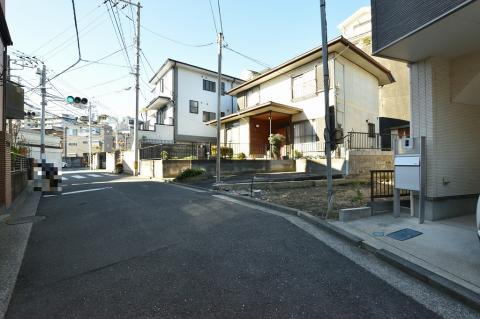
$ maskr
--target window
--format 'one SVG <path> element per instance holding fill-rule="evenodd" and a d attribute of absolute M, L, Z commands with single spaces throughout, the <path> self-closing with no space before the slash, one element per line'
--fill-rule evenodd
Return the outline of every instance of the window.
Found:
<path fill-rule="evenodd" d="M 300 75 L 299 75 L 292 78 L 292 99 L 300 98 L 312 95 L 316 93 L 316 85 L 315 70 L 313 69 Z"/>
<path fill-rule="evenodd" d="M 203 122 L 206 122 L 211 121 L 216 119 L 216 114 L 215 112 L 211 112 L 203 111 Z"/>
<path fill-rule="evenodd" d="M 224 95 L 226 94 L 225 86 L 225 82 L 221 82 L 221 94 Z"/>
<path fill-rule="evenodd" d="M 159 90 L 162 94 L 164 91 L 164 80 L 162 77 L 159 82 Z"/>
<path fill-rule="evenodd" d="M 216 92 L 216 84 L 215 82 L 204 79 L 203 80 L 203 90 L 204 90 L 212 92 Z"/>
<path fill-rule="evenodd" d="M 314 119 L 310 121 L 308 120 L 300 122 L 294 123 L 294 144 L 305 143 L 309 143 L 319 141 L 318 135 L 316 133 L 315 126 L 316 122 Z"/>
<path fill-rule="evenodd" d="M 69 142 L 68 145 L 69 146 L 77 146 L 77 143 L 73 142 Z"/>
<path fill-rule="evenodd" d="M 225 112 L 221 112 L 221 117 L 224 117 L 225 116 Z"/>
<path fill-rule="evenodd" d="M 83 144 L 88 144 L 88 141 L 83 141 Z"/>
<path fill-rule="evenodd" d="M 190 112 L 191 113 L 198 114 L 198 101 L 190 100 L 189 104 Z"/>
<path fill-rule="evenodd" d="M 375 137 L 376 135 L 375 128 L 375 124 L 373 123 L 368 123 L 368 136 L 371 137 Z"/>

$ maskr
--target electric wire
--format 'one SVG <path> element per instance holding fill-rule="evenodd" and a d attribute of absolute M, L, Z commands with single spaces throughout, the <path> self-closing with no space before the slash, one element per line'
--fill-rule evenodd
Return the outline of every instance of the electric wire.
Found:
<path fill-rule="evenodd" d="M 220 26 L 221 32 L 223 35 L 224 30 L 223 32 L 223 28 L 222 15 L 221 13 L 220 0 L 217 0 L 218 10 L 219 16 Z"/>
<path fill-rule="evenodd" d="M 208 0 L 209 2 L 210 7 L 213 21 L 214 26 L 215 30 L 215 34 L 218 34 L 218 31 L 215 17 L 213 7 L 211 1 L 212 0 Z"/>
<path fill-rule="evenodd" d="M 240 52 L 233 49 L 226 44 L 225 46 L 224 44 L 224 48 L 245 58 L 262 66 L 263 67 L 267 68 L 271 68 L 271 66 L 270 66 L 266 63 L 256 59 L 248 56 Z"/>

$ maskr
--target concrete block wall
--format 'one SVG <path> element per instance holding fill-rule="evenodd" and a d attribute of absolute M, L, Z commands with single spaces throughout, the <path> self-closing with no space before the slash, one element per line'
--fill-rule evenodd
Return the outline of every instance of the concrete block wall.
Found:
<path fill-rule="evenodd" d="M 393 155 L 393 151 L 369 150 L 351 150 L 347 152 L 347 166 L 348 164 L 347 174 L 351 176 L 370 176 L 370 170 L 393 170 L 394 166 Z"/>

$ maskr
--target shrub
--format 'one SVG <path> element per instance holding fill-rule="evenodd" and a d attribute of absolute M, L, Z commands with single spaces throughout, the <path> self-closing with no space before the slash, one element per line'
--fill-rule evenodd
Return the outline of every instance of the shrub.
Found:
<path fill-rule="evenodd" d="M 160 157 L 162 160 L 166 160 L 169 159 L 169 155 L 167 151 L 163 150 L 165 151 L 163 151 L 160 153 Z"/>
<path fill-rule="evenodd" d="M 233 148 L 224 146 L 221 146 L 221 158 L 230 158 L 230 160 L 233 156 Z M 212 157 L 216 157 L 217 153 L 217 150 L 216 145 L 212 145 L 211 148 L 211 155 Z"/>
<path fill-rule="evenodd" d="M 295 159 L 298 159 L 303 158 L 303 153 L 301 151 L 295 150 L 294 149 L 293 155 Z"/>
<path fill-rule="evenodd" d="M 282 145 L 285 140 L 285 136 L 284 136 L 280 134 L 271 134 L 268 139 L 271 146 L 271 150 L 273 154 L 274 158 L 279 159 L 280 157 L 280 150 Z"/>
<path fill-rule="evenodd" d="M 176 176 L 175 180 L 180 181 L 185 179 L 188 178 L 202 175 L 206 173 L 207 172 L 203 169 L 187 168 L 181 172 Z"/>
<path fill-rule="evenodd" d="M 121 163 L 117 163 L 115 166 L 115 173 L 119 174 L 122 173 L 123 173 L 123 164 Z"/>
<path fill-rule="evenodd" d="M 242 160 L 246 159 L 246 157 L 245 153 L 241 152 L 242 153 L 238 153 L 236 157 L 238 158 L 236 159 Z"/>

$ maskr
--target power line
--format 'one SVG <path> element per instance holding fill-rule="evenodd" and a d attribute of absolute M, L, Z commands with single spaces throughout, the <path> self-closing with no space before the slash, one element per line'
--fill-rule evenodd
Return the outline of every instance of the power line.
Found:
<path fill-rule="evenodd" d="M 215 33 L 218 34 L 218 31 L 215 17 L 213 7 L 211 1 L 212 0 L 209 0 L 209 3 L 211 11 L 213 22 L 215 30 Z"/>
<path fill-rule="evenodd" d="M 268 68 L 272 68 L 266 63 L 261 61 L 254 58 L 248 56 L 242 53 L 231 48 L 227 45 L 225 45 L 224 48 L 241 56 L 258 64 L 262 66 L 263 67 Z"/>
<path fill-rule="evenodd" d="M 55 40 L 70 30 L 71 24 L 70 26 L 66 28 L 62 31 L 55 35 L 47 41 L 45 42 L 32 52 L 32 55 L 39 51 L 46 46 L 50 44 Z M 90 11 L 81 17 L 80 20 L 82 20 L 86 18 L 92 14 L 94 12 L 100 8 L 102 4 L 101 3 L 98 5 Z"/>
<path fill-rule="evenodd" d="M 78 57 L 77 61 L 50 79 L 51 80 L 52 80 L 60 76 L 67 71 L 72 68 L 80 62 L 81 62 L 81 57 L 80 42 L 78 28 L 77 21 L 75 4 L 74 0 L 72 0 L 73 16 L 74 16 L 75 28 L 77 40 L 78 56 Z"/>
<path fill-rule="evenodd" d="M 109 17 L 111 22 L 114 29 L 115 35 L 119 44 L 120 48 L 124 49 L 124 58 L 131 69 L 133 72 L 133 67 L 131 64 L 130 60 L 124 39 L 122 36 L 122 31 L 121 31 L 118 23 L 112 6 L 111 5 L 111 1 L 108 0 L 104 2 L 106 6 Z M 112 11 L 110 14 L 110 10 Z"/>
<path fill-rule="evenodd" d="M 126 74 L 128 75 L 123 75 L 120 77 L 116 78 L 103 82 L 92 85 L 86 88 L 80 89 L 83 90 L 88 90 L 97 87 L 106 85 L 120 80 L 130 76 L 130 74 Z"/>
<path fill-rule="evenodd" d="M 191 44 L 173 39 L 157 32 L 150 29 L 142 25 L 141 24 L 141 28 L 159 37 L 167 40 L 180 45 L 190 47 L 196 47 L 194 48 L 202 47 L 206 47 L 215 44 L 215 42 L 213 42 L 202 44 Z"/>
<path fill-rule="evenodd" d="M 75 71 L 89 66 L 93 64 L 97 64 L 106 59 L 124 50 L 125 49 L 121 48 L 120 49 L 113 52 L 96 60 L 93 61 L 85 60 L 82 61 L 87 62 L 87 64 L 82 65 L 72 69 L 69 72 Z M 127 46 L 129 47 L 133 46 L 131 45 Z M 127 67 L 126 65 L 125 67 Z M 128 68 L 130 68 L 129 66 Z"/>
<path fill-rule="evenodd" d="M 145 55 L 142 49 L 141 51 L 140 51 L 144 59 L 147 63 L 153 74 L 155 74 L 156 73 L 152 66 Z"/>

